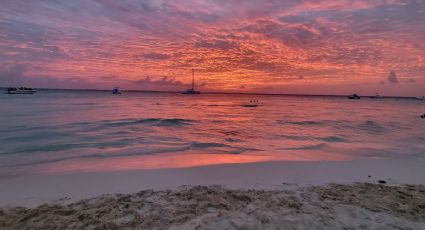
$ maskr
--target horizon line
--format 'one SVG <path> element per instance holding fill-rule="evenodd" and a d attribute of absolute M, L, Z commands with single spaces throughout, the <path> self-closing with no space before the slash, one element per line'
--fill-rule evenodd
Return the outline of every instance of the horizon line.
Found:
<path fill-rule="evenodd" d="M 207 91 L 205 92 L 201 92 L 201 94 L 208 94 L 241 95 L 251 95 L 286 96 L 298 96 L 327 97 L 346 97 L 349 95 L 333 94 L 307 94 L 297 93 L 271 93 L 249 92 L 221 92 Z M 93 89 L 89 88 L 85 89 L 57 88 L 32 88 L 38 90 L 52 90 L 75 91 L 111 91 L 107 89 Z M 184 91 L 170 91 L 148 90 L 120 90 L 123 92 L 127 92 L 156 93 L 181 93 Z M 388 98 L 396 98 L 413 99 L 417 98 L 414 96 L 382 96 Z M 370 97 L 375 95 L 359 95 L 362 97 Z M 1 89 L 6 89 L 10 87 L 0 87 Z"/>

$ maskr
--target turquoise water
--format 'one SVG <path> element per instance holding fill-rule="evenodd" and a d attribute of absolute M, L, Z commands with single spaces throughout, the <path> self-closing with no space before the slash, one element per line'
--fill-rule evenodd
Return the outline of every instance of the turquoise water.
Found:
<path fill-rule="evenodd" d="M 425 119 L 421 119 L 420 115 L 425 112 L 425 102 L 411 99 L 373 99 L 349 100 L 343 97 L 279 96 L 255 95 L 225 95 L 215 94 L 185 95 L 174 93 L 154 93 L 126 92 L 121 95 L 114 95 L 105 91 L 76 91 L 42 90 L 33 95 L 0 95 L 1 110 L 0 115 L 0 174 L 5 175 L 23 173 L 42 173 L 54 168 L 57 173 L 62 168 L 66 171 L 81 170 L 96 171 L 100 169 L 98 162 L 103 162 L 102 168 L 120 164 L 119 170 L 143 168 L 154 157 L 171 156 L 178 160 L 181 155 L 181 162 L 171 162 L 157 157 L 154 164 L 150 164 L 148 168 L 187 167 L 185 154 L 189 153 L 193 156 L 204 154 L 202 165 L 209 164 L 207 154 L 211 154 L 211 164 L 221 163 L 219 156 L 223 156 L 223 162 L 231 156 L 235 163 L 242 162 L 255 156 L 252 161 L 271 160 L 348 160 L 362 158 L 392 158 L 425 155 Z M 249 102 L 258 99 L 258 104 Z M 197 165 L 196 161 L 188 165 Z"/>

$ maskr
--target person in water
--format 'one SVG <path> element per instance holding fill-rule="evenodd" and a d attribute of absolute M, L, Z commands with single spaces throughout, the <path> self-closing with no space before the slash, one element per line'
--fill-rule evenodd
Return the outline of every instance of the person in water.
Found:
<path fill-rule="evenodd" d="M 420 116 L 422 117 L 421 118 L 425 119 L 423 118 L 425 118 L 425 114 L 424 114 Z"/>

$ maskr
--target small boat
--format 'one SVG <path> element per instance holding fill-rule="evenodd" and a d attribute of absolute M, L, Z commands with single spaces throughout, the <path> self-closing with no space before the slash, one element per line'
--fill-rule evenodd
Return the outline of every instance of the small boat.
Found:
<path fill-rule="evenodd" d="M 361 97 L 356 94 L 352 94 L 354 95 L 350 95 L 349 94 L 348 99 L 361 99 L 359 98 Z"/>
<path fill-rule="evenodd" d="M 380 93 L 376 93 L 375 96 L 371 96 L 370 98 L 375 99 L 381 99 L 384 97 L 378 94 Z"/>
<path fill-rule="evenodd" d="M 17 88 L 13 87 L 11 88 L 7 88 L 7 93 L 10 94 L 33 94 L 37 91 L 30 88 L 25 87 L 21 87 Z"/>
<path fill-rule="evenodd" d="M 252 100 L 252 98 L 249 103 L 250 104 L 243 104 L 242 107 L 258 107 L 258 102 L 260 101 L 256 99 Z"/>
<path fill-rule="evenodd" d="M 194 89 L 189 89 L 181 93 L 184 94 L 200 94 L 201 92 L 193 90 Z"/>
<path fill-rule="evenodd" d="M 200 91 L 196 91 L 195 89 L 194 76 L 194 69 L 192 69 L 192 88 L 190 89 L 185 90 L 187 91 L 182 92 L 182 94 L 198 94 L 202 93 Z"/>
<path fill-rule="evenodd" d="M 114 89 L 113 87 L 112 94 L 120 94 L 123 92 L 118 88 L 120 87 L 115 87 Z"/>
<path fill-rule="evenodd" d="M 425 96 L 421 96 L 423 97 L 416 97 L 417 100 L 424 100 L 425 102 Z"/>

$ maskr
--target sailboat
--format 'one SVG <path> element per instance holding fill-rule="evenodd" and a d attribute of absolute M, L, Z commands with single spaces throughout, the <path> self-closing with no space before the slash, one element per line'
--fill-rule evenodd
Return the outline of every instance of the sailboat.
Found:
<path fill-rule="evenodd" d="M 185 90 L 187 91 L 181 92 L 184 94 L 198 94 L 202 93 L 199 91 L 195 91 L 194 75 L 194 69 L 192 69 L 192 88 L 190 89 Z"/>

